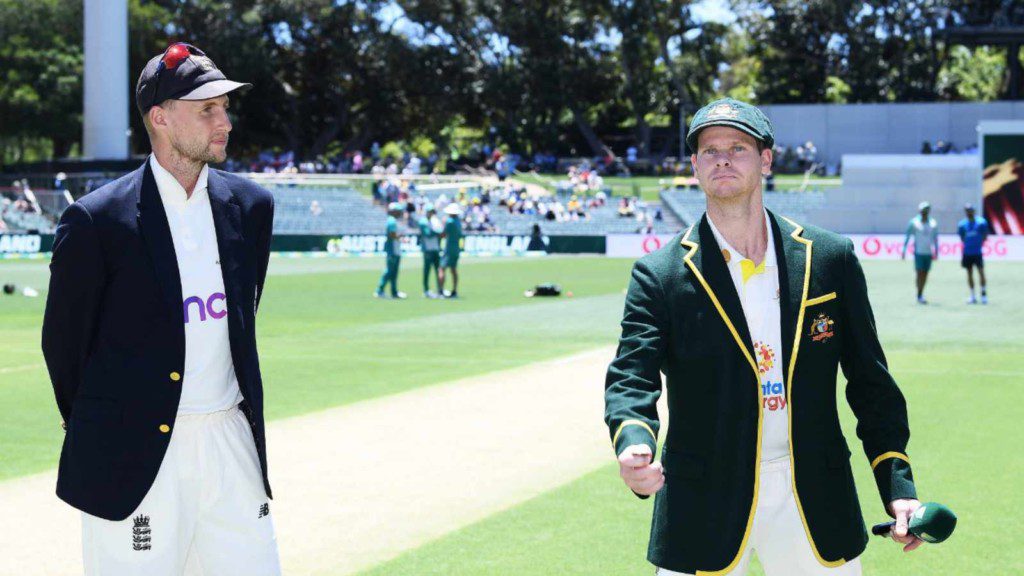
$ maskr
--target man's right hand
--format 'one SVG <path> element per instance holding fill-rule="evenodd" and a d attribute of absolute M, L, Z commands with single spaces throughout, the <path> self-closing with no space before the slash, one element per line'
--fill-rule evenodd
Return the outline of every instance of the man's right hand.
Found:
<path fill-rule="evenodd" d="M 653 455 L 649 446 L 641 444 L 627 447 L 619 454 L 620 474 L 627 486 L 635 493 L 642 496 L 649 496 L 655 494 L 664 484 L 665 480 L 663 468 L 660 462 L 652 462 Z"/>

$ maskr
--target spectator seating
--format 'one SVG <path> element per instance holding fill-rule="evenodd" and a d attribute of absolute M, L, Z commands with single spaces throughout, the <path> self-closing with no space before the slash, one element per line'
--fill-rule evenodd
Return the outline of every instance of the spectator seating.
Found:
<path fill-rule="evenodd" d="M 765 192 L 763 195 L 765 207 L 779 215 L 787 217 L 801 224 L 815 224 L 807 219 L 809 215 L 823 208 L 825 204 L 825 194 L 821 192 L 790 192 Z M 687 226 L 697 221 L 705 211 L 706 201 L 704 193 L 699 191 L 669 190 L 660 193 L 662 202 L 674 212 Z"/>
<path fill-rule="evenodd" d="M 308 235 L 351 234 L 382 234 L 385 219 L 382 208 L 373 205 L 369 198 L 353 189 L 321 186 L 299 186 L 270 184 L 266 187 L 273 193 L 275 200 L 274 234 Z M 318 216 L 314 216 L 309 208 L 314 200 L 318 202 L 322 211 Z"/>

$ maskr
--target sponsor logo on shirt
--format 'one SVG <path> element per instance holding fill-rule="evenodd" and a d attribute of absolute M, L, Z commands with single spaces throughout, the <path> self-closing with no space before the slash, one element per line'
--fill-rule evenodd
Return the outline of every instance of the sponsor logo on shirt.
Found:
<path fill-rule="evenodd" d="M 770 345 L 760 342 L 755 342 L 754 346 L 758 361 L 757 361 L 759 373 L 762 375 L 766 374 L 774 365 L 775 359 L 775 354 Z"/>
<path fill-rule="evenodd" d="M 199 296 L 193 296 L 186 298 L 183 302 L 183 309 L 184 321 L 186 324 L 190 322 L 190 311 L 195 309 L 198 313 L 199 322 L 206 322 L 208 317 L 214 320 L 218 320 L 222 319 L 227 315 L 226 298 L 225 294 L 217 292 L 204 299 Z"/>
<path fill-rule="evenodd" d="M 776 411 L 784 409 L 787 404 L 785 396 L 785 390 L 782 382 L 772 382 L 770 378 L 766 378 L 762 383 L 762 407 L 770 411 Z M 759 373 L 764 377 L 775 365 L 776 355 L 773 349 L 769 344 L 759 341 L 754 344 L 756 354 Z"/>
<path fill-rule="evenodd" d="M 784 393 L 784 388 L 782 382 L 775 382 L 767 381 L 762 384 L 762 407 L 770 411 L 777 411 L 785 408 L 787 404 Z"/>

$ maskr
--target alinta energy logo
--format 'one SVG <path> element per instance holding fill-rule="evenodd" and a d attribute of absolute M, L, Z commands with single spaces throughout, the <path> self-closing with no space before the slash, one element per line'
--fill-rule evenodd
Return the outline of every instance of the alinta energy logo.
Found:
<path fill-rule="evenodd" d="M 787 403 L 782 382 L 772 382 L 771 379 L 766 377 L 762 384 L 762 403 L 764 408 L 770 411 L 777 411 L 785 408 Z M 754 344 L 755 351 L 757 356 L 758 371 L 762 376 L 766 376 L 771 369 L 775 366 L 776 356 L 774 351 L 770 345 L 759 341 Z"/>
<path fill-rule="evenodd" d="M 190 311 L 195 309 L 198 313 L 199 322 L 204 322 L 209 318 L 215 320 L 223 319 L 227 314 L 226 295 L 217 291 L 205 299 L 199 296 L 192 296 L 183 300 L 183 311 L 184 321 L 187 325 L 190 321 Z"/>

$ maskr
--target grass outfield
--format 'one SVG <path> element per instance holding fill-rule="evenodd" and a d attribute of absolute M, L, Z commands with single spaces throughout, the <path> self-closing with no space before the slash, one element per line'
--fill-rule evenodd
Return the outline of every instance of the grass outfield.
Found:
<path fill-rule="evenodd" d="M 593 257 L 463 260 L 459 301 L 424 300 L 421 296 L 420 257 L 407 257 L 400 276 L 400 287 L 411 295 L 407 301 L 376 300 L 372 296 L 383 265 L 379 259 L 273 259 L 258 326 L 268 419 L 279 418 L 565 355 L 614 342 L 622 306 L 622 292 L 628 280 L 629 261 Z M 40 328 L 46 293 L 37 298 L 0 297 L 0 443 L 0 480 L 55 467 L 63 435 L 40 349 Z M 40 261 L 0 261 L 0 281 L 43 288 L 47 281 L 46 262 Z M 525 299 L 522 292 L 540 282 L 556 282 L 574 293 L 573 299 Z"/>
<path fill-rule="evenodd" d="M 370 298 L 382 265 L 377 259 L 274 259 L 260 321 L 260 342 L 270 418 L 279 418 L 611 344 L 616 337 L 630 261 L 587 257 L 571 258 L 465 260 L 461 301 L 426 301 L 419 298 L 418 258 L 408 258 L 399 283 L 412 297 L 403 303 Z M 1024 283 L 1024 264 L 990 264 L 992 305 L 965 306 L 962 273 L 954 261 L 937 263 L 928 293 L 933 305 L 915 306 L 910 263 L 865 263 L 881 337 L 894 372 L 909 402 L 913 436 L 909 448 L 922 498 L 946 502 L 960 516 L 959 529 L 949 542 L 904 556 L 895 545 L 874 537 L 864 558 L 866 574 L 1024 574 L 1024 562 L 1015 545 L 1024 535 L 1024 500 L 1016 496 L 1024 465 L 1018 449 L 1024 313 L 1018 287 Z M 609 449 L 609 466 L 518 506 L 408 552 L 367 574 L 650 574 L 652 570 L 643 560 L 652 503 L 638 501 L 620 484 Z M 53 468 L 62 437 L 38 343 L 44 298 L 0 297 L 0 479 Z M 853 434 L 852 419 L 843 403 L 844 427 L 854 453 L 853 462 L 867 521 L 884 520 L 866 461 Z M 46 280 L 45 261 L 0 261 L 0 281 L 43 287 Z M 522 290 L 542 281 L 557 281 L 576 294 L 573 299 L 525 300 Z"/>
<path fill-rule="evenodd" d="M 962 273 L 951 260 L 937 264 L 928 294 L 934 303 L 926 307 L 913 304 L 912 274 L 909 263 L 866 263 L 865 267 L 880 333 L 892 368 L 908 400 L 913 435 L 909 447 L 921 499 L 945 502 L 959 515 L 958 530 L 949 541 L 904 555 L 893 542 L 873 536 L 863 559 L 865 574 L 992 575 L 1024 574 L 1024 558 L 1017 547 L 1024 536 L 1024 499 L 1018 498 L 1019 479 L 1024 476 L 1024 461 L 1019 452 L 1019 424 L 1024 368 L 1021 345 L 1024 340 L 1024 311 L 1017 287 L 1024 282 L 1024 266 L 1017 264 L 989 264 L 993 302 L 989 307 L 965 306 Z M 532 500 L 456 532 L 366 572 L 361 576 L 456 574 L 491 575 L 601 574 L 649 575 L 653 569 L 644 561 L 653 501 L 637 501 L 621 484 L 609 449 L 609 466 Z M 852 461 L 866 522 L 886 521 L 866 459 L 854 434 L 854 421 L 847 405 L 841 402 L 843 427 L 854 453 Z M 756 566 L 751 574 L 763 574 Z"/>

